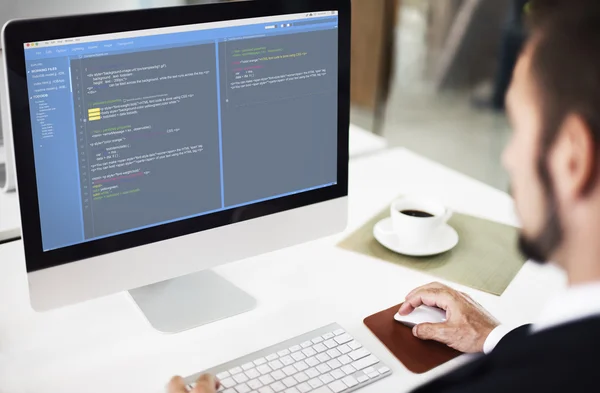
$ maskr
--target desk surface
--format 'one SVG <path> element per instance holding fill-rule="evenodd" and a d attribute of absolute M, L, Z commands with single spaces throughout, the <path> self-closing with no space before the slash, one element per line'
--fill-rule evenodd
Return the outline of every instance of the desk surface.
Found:
<path fill-rule="evenodd" d="M 127 294 L 123 293 L 42 314 L 33 312 L 28 305 L 26 278 L 21 241 L 0 245 L 0 391 L 16 393 L 39 391 L 56 393 L 159 392 L 173 374 L 188 375 L 336 321 L 346 328 L 393 369 L 394 375 L 365 389 L 360 393 L 405 392 L 468 359 L 463 357 L 424 375 L 412 375 L 373 337 L 362 323 L 364 317 L 400 302 L 409 290 L 433 280 L 428 275 L 333 247 L 336 243 L 401 193 L 422 192 L 437 196 L 455 210 L 515 225 L 511 199 L 506 194 L 402 149 L 395 149 L 352 162 L 350 176 L 350 223 L 346 233 L 266 255 L 219 267 L 217 272 L 257 298 L 259 305 L 254 311 L 176 335 L 167 335 L 156 332 L 147 323 Z M 469 293 L 504 322 L 530 322 L 547 298 L 566 284 L 563 275 L 552 267 L 540 267 L 528 262 L 501 298 L 459 286 L 457 288 Z"/>
<path fill-rule="evenodd" d="M 388 146 L 387 142 L 384 138 L 373 133 L 365 130 L 353 124 L 350 125 L 349 142 L 349 155 L 351 159 L 376 153 L 386 149 Z"/>

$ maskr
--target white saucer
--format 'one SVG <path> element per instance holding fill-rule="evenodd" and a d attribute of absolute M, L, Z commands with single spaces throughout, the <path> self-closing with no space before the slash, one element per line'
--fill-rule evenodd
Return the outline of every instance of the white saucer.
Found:
<path fill-rule="evenodd" d="M 391 234 L 392 230 L 392 219 L 388 217 L 378 222 L 373 229 L 373 233 L 376 240 L 385 247 L 397 253 L 409 256 L 421 257 L 437 255 L 452 250 L 459 242 L 459 236 L 455 229 L 446 224 L 439 228 L 433 237 L 419 246 L 402 244 L 401 238 L 394 234 Z"/>

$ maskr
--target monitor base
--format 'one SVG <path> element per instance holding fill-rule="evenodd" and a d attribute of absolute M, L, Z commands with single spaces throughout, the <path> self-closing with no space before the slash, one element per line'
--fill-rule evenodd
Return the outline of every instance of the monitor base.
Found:
<path fill-rule="evenodd" d="M 256 307 L 256 300 L 234 285 L 212 271 L 207 270 L 131 290 L 129 293 L 152 326 L 159 331 L 166 333 L 178 333 L 252 310 Z"/>

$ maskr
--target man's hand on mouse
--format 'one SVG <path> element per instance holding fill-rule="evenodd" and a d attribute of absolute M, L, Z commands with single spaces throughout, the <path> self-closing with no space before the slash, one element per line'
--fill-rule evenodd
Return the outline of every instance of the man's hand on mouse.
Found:
<path fill-rule="evenodd" d="M 194 389 L 190 391 L 186 388 L 187 385 L 181 377 L 177 376 L 172 378 L 167 387 L 167 393 L 216 393 L 219 387 L 220 387 L 220 383 L 211 375 L 202 375 L 196 382 Z"/>
<path fill-rule="evenodd" d="M 420 339 L 438 341 L 464 353 L 477 353 L 483 351 L 485 341 L 489 335 L 500 323 L 480 305 L 468 295 L 453 289 L 440 283 L 432 283 L 413 290 L 407 295 L 405 302 L 399 310 L 399 314 L 404 316 L 408 315 L 418 307 L 424 305 L 439 308 L 446 311 L 446 322 L 437 324 L 427 323 L 416 325 L 413 329 L 413 334 Z"/>

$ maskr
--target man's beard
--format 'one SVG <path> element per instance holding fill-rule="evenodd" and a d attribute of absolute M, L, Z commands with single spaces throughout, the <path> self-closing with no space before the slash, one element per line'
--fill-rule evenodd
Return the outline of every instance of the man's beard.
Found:
<path fill-rule="evenodd" d="M 546 205 L 545 224 L 542 229 L 541 233 L 534 238 L 530 238 L 521 233 L 519 240 L 519 248 L 526 258 L 538 263 L 543 264 L 550 260 L 553 254 L 560 245 L 563 239 L 563 232 L 562 223 L 559 214 L 558 204 L 550 174 L 542 158 L 538 164 L 538 171 L 542 185 L 544 188 L 546 196 Z"/>
<path fill-rule="evenodd" d="M 552 211 L 548 211 L 547 214 L 546 224 L 540 234 L 534 238 L 529 238 L 523 234 L 520 235 L 519 240 L 519 248 L 525 257 L 537 263 L 543 264 L 550 260 L 554 252 L 559 246 L 562 239 L 562 229 L 560 219 L 556 209 L 552 209 Z"/>

